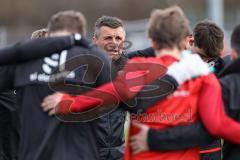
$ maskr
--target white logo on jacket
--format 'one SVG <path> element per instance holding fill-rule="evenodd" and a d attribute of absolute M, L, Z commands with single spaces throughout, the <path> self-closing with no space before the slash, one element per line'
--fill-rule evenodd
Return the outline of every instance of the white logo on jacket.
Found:
<path fill-rule="evenodd" d="M 66 61 L 67 55 L 68 54 L 67 50 L 63 50 L 60 55 L 56 53 L 51 55 L 50 57 L 45 57 L 43 60 L 44 64 L 43 62 L 42 67 L 43 73 L 33 72 L 35 73 L 30 74 L 30 81 L 34 81 L 37 80 L 43 82 L 49 82 L 50 75 L 55 71 L 56 67 L 60 66 L 59 67 L 59 70 L 62 71 L 65 69 L 65 65 L 64 65 Z M 72 72 L 65 78 L 75 78 L 75 74 L 76 73 Z"/>

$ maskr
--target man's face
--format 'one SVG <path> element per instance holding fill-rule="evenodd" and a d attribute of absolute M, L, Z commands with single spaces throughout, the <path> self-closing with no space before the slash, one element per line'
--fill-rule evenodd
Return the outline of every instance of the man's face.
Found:
<path fill-rule="evenodd" d="M 120 57 L 123 52 L 123 43 L 125 40 L 125 32 L 122 26 L 114 29 L 106 26 L 102 26 L 99 31 L 98 35 L 97 35 L 93 38 L 93 42 L 99 47 L 104 50 L 111 59 L 116 60 Z"/>

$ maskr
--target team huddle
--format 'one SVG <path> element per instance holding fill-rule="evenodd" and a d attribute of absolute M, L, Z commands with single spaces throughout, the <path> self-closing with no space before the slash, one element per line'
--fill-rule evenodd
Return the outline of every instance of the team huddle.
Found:
<path fill-rule="evenodd" d="M 0 147 L 0 159 L 35 160 L 146 160 L 240 160 L 240 101 L 238 97 L 240 93 L 240 25 L 236 26 L 231 35 L 231 54 L 223 57 L 224 43 L 224 34 L 221 28 L 212 21 L 206 20 L 200 21 L 191 29 L 189 22 L 181 8 L 177 6 L 167 8 L 153 10 L 149 19 L 147 31 L 151 44 L 148 48 L 127 53 L 126 48 L 126 33 L 122 20 L 116 17 L 108 16 L 102 16 L 96 21 L 92 41 L 86 40 L 86 20 L 83 14 L 77 11 L 62 11 L 55 14 L 50 18 L 46 28 L 33 32 L 30 40 L 24 41 L 5 48 L 0 49 L 1 78 L 0 83 L 1 92 L 0 97 L 0 124 L 1 128 Z M 3 125 L 6 121 L 10 121 L 9 126 Z"/>

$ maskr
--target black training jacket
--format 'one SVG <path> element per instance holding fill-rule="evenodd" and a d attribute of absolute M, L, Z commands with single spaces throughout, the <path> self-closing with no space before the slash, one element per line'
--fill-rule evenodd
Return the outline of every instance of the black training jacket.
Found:
<path fill-rule="evenodd" d="M 69 159 L 78 160 L 92 160 L 99 159 L 98 149 L 96 143 L 96 138 L 94 134 L 95 131 L 89 123 L 77 123 L 63 122 L 55 117 L 50 117 L 45 113 L 42 110 L 40 105 L 44 97 L 53 93 L 48 84 L 49 77 L 59 65 L 59 64 L 63 64 L 59 69 L 64 66 L 64 62 L 84 54 L 96 55 L 104 63 L 102 70 L 97 78 L 96 83 L 90 80 L 94 80 L 95 75 L 91 75 L 91 73 L 96 73 L 94 66 L 90 69 L 92 72 L 86 74 L 87 67 L 83 66 L 71 73 L 69 75 L 66 79 L 67 83 L 74 84 L 80 84 L 88 85 L 90 88 L 95 87 L 109 81 L 110 65 L 107 57 L 95 47 L 90 48 L 74 47 L 68 50 L 41 59 L 37 59 L 33 61 L 17 65 L 8 66 L 4 66 L 7 74 L 11 77 L 14 75 L 13 81 L 15 82 L 11 83 L 12 79 L 4 80 L 1 79 L 0 84 L 0 89 L 11 88 L 17 88 L 17 93 L 18 103 L 20 107 L 19 111 L 21 128 L 20 133 L 20 144 L 18 158 L 20 160 L 65 160 Z M 78 59 L 83 62 L 85 60 L 86 64 L 91 63 L 94 58 L 89 56 L 87 60 L 82 58 Z M 72 64 L 65 63 L 66 68 L 71 67 Z M 73 65 L 76 65 L 77 61 L 73 61 Z M 87 80 L 83 78 L 86 76 Z"/>

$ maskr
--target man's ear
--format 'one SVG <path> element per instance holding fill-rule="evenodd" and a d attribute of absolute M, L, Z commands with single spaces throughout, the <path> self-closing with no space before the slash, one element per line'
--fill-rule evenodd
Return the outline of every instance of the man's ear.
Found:
<path fill-rule="evenodd" d="M 186 37 L 185 40 L 185 49 L 190 50 L 191 50 L 191 46 L 192 47 L 194 42 L 193 37 L 194 36 L 190 35 Z"/>
<path fill-rule="evenodd" d="M 235 49 L 233 48 L 231 48 L 230 54 L 231 60 L 233 60 L 237 58 L 238 56 L 238 55 Z"/>
<path fill-rule="evenodd" d="M 188 42 L 190 46 L 193 46 L 194 44 L 194 39 L 192 35 L 188 37 Z"/>
<path fill-rule="evenodd" d="M 94 36 L 93 35 L 92 41 L 95 45 L 97 42 L 97 38 Z"/>
<path fill-rule="evenodd" d="M 194 45 L 194 39 L 190 39 L 192 40 L 189 40 L 189 45 L 192 46 Z"/>

